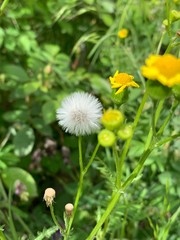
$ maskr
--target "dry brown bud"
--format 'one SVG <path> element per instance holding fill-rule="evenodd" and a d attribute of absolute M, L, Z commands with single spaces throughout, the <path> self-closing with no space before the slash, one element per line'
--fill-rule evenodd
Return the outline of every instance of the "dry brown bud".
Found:
<path fill-rule="evenodd" d="M 55 190 L 52 188 L 47 188 L 45 191 L 43 199 L 47 202 L 46 203 L 47 207 L 51 205 L 52 205 L 54 199 L 56 194 Z"/>
<path fill-rule="evenodd" d="M 66 215 L 70 216 L 72 213 L 74 208 L 73 204 L 69 203 L 65 205 L 65 209 Z"/>

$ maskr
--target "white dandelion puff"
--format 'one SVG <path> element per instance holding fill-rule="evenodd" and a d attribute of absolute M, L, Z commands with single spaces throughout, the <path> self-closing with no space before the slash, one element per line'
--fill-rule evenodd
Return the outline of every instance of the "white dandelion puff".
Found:
<path fill-rule="evenodd" d="M 76 92 L 67 97 L 62 101 L 61 106 L 57 111 L 57 119 L 59 124 L 65 131 L 76 135 L 76 136 L 90 134 L 95 132 L 99 129 L 100 125 L 100 119 L 102 115 L 102 106 L 98 99 L 92 95 L 87 93 L 80 92 Z"/>

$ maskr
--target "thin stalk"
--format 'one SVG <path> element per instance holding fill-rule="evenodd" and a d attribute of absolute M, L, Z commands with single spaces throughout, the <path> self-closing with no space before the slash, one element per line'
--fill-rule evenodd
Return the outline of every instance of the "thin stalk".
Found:
<path fill-rule="evenodd" d="M 160 48 L 161 50 L 162 43 L 164 39 L 165 35 L 165 33 L 167 32 L 163 31 L 157 48 L 156 54 L 159 54 L 160 52 Z"/>
<path fill-rule="evenodd" d="M 118 190 L 120 188 L 120 184 L 121 172 L 119 170 L 122 168 L 120 167 L 121 163 L 119 159 L 119 156 L 117 151 L 116 144 L 114 144 L 113 149 L 113 153 L 115 161 L 116 169 L 116 186 Z"/>
<path fill-rule="evenodd" d="M 154 149 L 151 147 L 145 151 L 144 152 L 140 159 L 140 160 L 137 166 L 136 167 L 125 182 L 123 183 L 122 188 L 123 191 L 129 186 L 138 175 L 142 169 L 144 165 L 145 161 L 152 151 Z"/>
<path fill-rule="evenodd" d="M 118 166 L 119 167 L 118 171 L 119 171 L 118 179 L 119 183 L 119 186 L 121 186 L 121 180 L 123 167 L 125 158 L 129 149 L 132 138 L 134 134 L 135 129 L 139 120 L 141 114 L 143 110 L 145 104 L 148 97 L 148 93 L 146 92 L 145 92 L 140 105 L 138 109 L 137 113 L 134 120 L 133 127 L 133 133 L 132 135 L 126 142 L 123 149 L 120 160 L 119 160 L 120 162 Z"/>
<path fill-rule="evenodd" d="M 8 204 L 8 208 L 9 222 L 10 227 L 13 239 L 16 240 L 18 239 L 17 234 L 14 223 L 11 209 L 12 199 L 12 194 L 11 187 L 9 191 Z"/>
<path fill-rule="evenodd" d="M 107 232 L 108 226 L 108 222 L 109 224 L 108 218 L 107 218 L 104 224 L 103 231 L 102 233 L 101 240 L 104 240 L 105 238 L 105 236 Z"/>
<path fill-rule="evenodd" d="M 94 239 L 94 237 L 103 224 L 106 220 L 116 205 L 119 199 L 121 194 L 123 194 L 119 191 L 115 193 L 111 199 L 111 200 L 108 206 L 107 207 L 106 211 L 104 213 L 101 217 L 98 222 L 93 229 L 89 235 L 86 239 L 86 240 L 90 240 Z"/>
<path fill-rule="evenodd" d="M 4 235 L 2 230 L 0 228 L 0 240 L 6 240 L 5 235 Z"/>
<path fill-rule="evenodd" d="M 179 102 L 177 101 L 175 101 L 170 111 L 170 113 L 166 118 L 164 122 L 161 127 L 157 133 L 158 136 L 162 134 L 165 128 L 169 122 L 176 109 L 179 104 Z"/>
<path fill-rule="evenodd" d="M 149 147 L 152 141 L 153 137 L 157 136 L 156 135 L 156 128 L 157 122 L 161 112 L 162 108 L 163 108 L 164 100 L 160 100 L 156 109 L 155 114 L 153 109 L 152 120 L 152 126 L 150 128 L 146 142 L 144 150 L 146 151 Z M 155 105 L 156 107 L 156 104 Z"/>
<path fill-rule="evenodd" d="M 5 8 L 9 1 L 10 0 L 4 0 L 4 1 L 1 6 L 0 9 L 0 16 L 1 16 Z"/>
<path fill-rule="evenodd" d="M 0 191 L 5 201 L 9 200 L 8 199 L 8 197 L 5 190 L 3 185 L 2 182 L 1 178 L 0 177 Z"/>
<path fill-rule="evenodd" d="M 80 135 L 78 139 L 79 156 L 80 175 L 79 178 L 78 188 L 75 200 L 73 214 L 72 212 L 72 217 L 70 218 L 66 233 L 65 234 L 65 239 L 68 239 L 70 232 L 73 221 L 76 213 L 79 202 L 80 197 L 82 192 L 83 184 L 83 165 L 82 148 L 82 138 Z"/>
<path fill-rule="evenodd" d="M 64 230 L 63 229 L 58 222 L 55 216 L 54 212 L 54 208 L 52 204 L 48 207 L 50 207 L 50 210 L 51 216 L 55 225 L 59 228 L 60 231 L 63 235 Z"/>
<path fill-rule="evenodd" d="M 96 155 L 100 145 L 98 142 L 91 157 L 88 163 L 84 169 L 83 171 L 83 175 L 85 175 L 92 163 Z"/>
<path fill-rule="evenodd" d="M 160 141 L 155 144 L 155 147 L 159 147 L 163 145 L 168 142 L 170 142 L 170 141 L 180 137 L 180 134 L 176 134 L 174 135 L 173 135 L 164 139 Z"/>
<path fill-rule="evenodd" d="M 27 225 L 22 219 L 19 215 L 16 215 L 16 217 L 19 222 L 27 233 L 30 234 L 31 237 L 34 237 L 33 233 Z"/>

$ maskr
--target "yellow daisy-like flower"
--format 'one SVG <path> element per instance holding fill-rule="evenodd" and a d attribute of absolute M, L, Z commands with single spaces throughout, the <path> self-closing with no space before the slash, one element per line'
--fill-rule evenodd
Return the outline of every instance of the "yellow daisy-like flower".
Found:
<path fill-rule="evenodd" d="M 180 59 L 179 59 L 174 56 L 170 54 L 166 54 L 164 55 L 150 55 L 146 60 L 146 65 L 141 67 L 142 75 L 147 78 L 151 80 L 156 80 L 160 82 L 162 84 L 169 87 L 173 87 L 175 85 L 180 84 Z"/>
<path fill-rule="evenodd" d="M 139 87 L 139 86 L 134 80 L 133 82 L 134 77 L 133 76 L 126 73 L 120 73 L 117 71 L 116 71 L 113 77 L 109 77 L 110 82 L 111 84 L 111 88 L 119 88 L 117 92 L 114 94 L 118 94 L 122 92 L 126 87 L 131 87 L 129 86 L 135 87 Z"/>
<path fill-rule="evenodd" d="M 127 37 L 129 32 L 127 29 L 124 28 L 120 30 L 119 29 L 118 34 L 119 38 L 123 39 Z"/>

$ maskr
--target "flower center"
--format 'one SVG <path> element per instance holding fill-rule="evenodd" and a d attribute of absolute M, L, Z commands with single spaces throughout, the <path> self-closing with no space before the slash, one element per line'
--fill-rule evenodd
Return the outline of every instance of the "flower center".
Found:
<path fill-rule="evenodd" d="M 126 73 L 120 73 L 116 76 L 115 77 L 115 81 L 122 84 L 122 85 L 126 85 L 128 83 L 132 81 L 133 77 L 129 75 Z"/>
<path fill-rule="evenodd" d="M 180 72 L 180 61 L 179 61 L 172 56 L 168 55 L 165 55 L 165 56 L 157 60 L 153 65 L 154 67 L 158 69 L 159 73 L 160 73 L 165 76 L 165 77 L 170 78 L 174 76 Z"/>
<path fill-rule="evenodd" d="M 86 114 L 82 111 L 81 110 L 77 110 L 72 113 L 72 118 L 73 118 L 75 122 L 79 123 L 80 122 L 85 122 L 87 118 Z"/>

